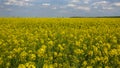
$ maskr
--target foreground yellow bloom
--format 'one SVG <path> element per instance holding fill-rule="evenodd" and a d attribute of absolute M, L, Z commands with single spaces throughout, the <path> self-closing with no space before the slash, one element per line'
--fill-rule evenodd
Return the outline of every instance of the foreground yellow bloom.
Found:
<path fill-rule="evenodd" d="M 40 57 L 44 57 L 45 51 L 46 53 L 46 47 L 47 49 L 46 45 L 42 45 L 42 46 L 39 50 L 38 48 L 37 55 Z"/>
<path fill-rule="evenodd" d="M 43 68 L 53 68 L 55 67 L 51 64 L 44 64 Z"/>
<path fill-rule="evenodd" d="M 25 68 L 27 67 L 23 64 L 19 64 L 18 68 Z"/>

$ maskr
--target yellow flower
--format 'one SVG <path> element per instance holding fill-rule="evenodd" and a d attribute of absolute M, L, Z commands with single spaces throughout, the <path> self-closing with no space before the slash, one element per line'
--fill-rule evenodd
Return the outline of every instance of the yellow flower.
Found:
<path fill-rule="evenodd" d="M 17 53 L 21 52 L 22 48 L 18 47 L 20 48 L 14 48 L 13 50 Z"/>
<path fill-rule="evenodd" d="M 49 68 L 54 68 L 53 64 L 51 64 L 50 63 Z"/>
<path fill-rule="evenodd" d="M 108 53 L 108 48 L 104 47 L 103 49 L 105 54 L 107 55 Z"/>
<path fill-rule="evenodd" d="M 43 44 L 44 44 L 44 40 L 42 39 L 39 41 Z"/>
<path fill-rule="evenodd" d="M 98 49 L 97 47 L 93 45 L 93 49 L 95 53 L 96 51 L 97 53 Z"/>
<path fill-rule="evenodd" d="M 58 44 L 58 47 L 61 49 L 59 50 L 64 50 L 64 49 L 61 44 Z"/>
<path fill-rule="evenodd" d="M 48 64 L 44 64 L 43 67 L 44 68 L 49 68 L 49 65 Z"/>
<path fill-rule="evenodd" d="M 64 35 L 65 33 L 65 31 L 62 31 L 61 34 Z"/>
<path fill-rule="evenodd" d="M 116 55 L 118 55 L 118 53 L 117 49 L 112 49 L 109 53 L 111 56 Z"/>
<path fill-rule="evenodd" d="M 87 65 L 87 61 L 84 61 L 83 64 L 85 67 Z"/>
<path fill-rule="evenodd" d="M 19 45 L 19 41 L 17 39 L 13 39 L 13 41 L 15 45 Z"/>
<path fill-rule="evenodd" d="M 28 54 L 28 53 L 24 51 L 20 53 L 20 60 L 22 61 L 26 61 L 26 58 Z"/>
<path fill-rule="evenodd" d="M 91 64 L 95 64 L 95 60 L 93 59 L 91 59 L 90 62 Z"/>
<path fill-rule="evenodd" d="M 113 37 L 111 41 L 113 43 L 117 43 L 117 38 L 115 37 Z"/>
<path fill-rule="evenodd" d="M 13 57 L 14 56 L 11 55 L 7 56 L 7 58 L 12 59 Z"/>
<path fill-rule="evenodd" d="M 58 63 L 54 63 L 54 66 L 55 68 L 58 67 Z"/>
<path fill-rule="evenodd" d="M 109 50 L 111 47 L 111 46 L 108 42 L 106 45 Z"/>
<path fill-rule="evenodd" d="M 74 52 L 75 54 L 79 54 L 78 55 L 83 53 L 83 50 L 79 49 L 75 49 Z"/>
<path fill-rule="evenodd" d="M 87 45 L 85 44 L 83 44 L 83 50 L 87 50 Z"/>
<path fill-rule="evenodd" d="M 25 64 L 26 68 L 36 68 L 35 63 L 33 62 L 28 62 Z"/>
<path fill-rule="evenodd" d="M 92 56 L 93 55 L 93 51 L 91 49 L 88 53 L 88 55 Z"/>
<path fill-rule="evenodd" d="M 44 63 L 43 68 L 54 68 L 53 64 L 45 64 Z"/>
<path fill-rule="evenodd" d="M 52 56 L 48 58 L 50 59 L 48 60 L 51 60 L 52 62 L 53 58 Z"/>
<path fill-rule="evenodd" d="M 57 52 L 54 52 L 54 56 L 57 56 L 58 55 Z"/>
<path fill-rule="evenodd" d="M 101 60 L 99 56 L 96 56 L 95 59 L 95 61 L 100 61 Z"/>
<path fill-rule="evenodd" d="M 30 60 L 35 60 L 36 59 L 36 55 L 34 54 L 30 54 L 29 57 Z"/>
<path fill-rule="evenodd" d="M 22 53 L 21 51 L 20 57 L 23 58 L 21 57 L 26 57 L 27 56 L 27 52 L 23 51 Z"/>
<path fill-rule="evenodd" d="M 61 57 L 64 55 L 61 53 L 59 53 L 58 56 Z"/>
<path fill-rule="evenodd" d="M 104 67 L 106 68 L 110 68 L 112 67 L 106 66 Z"/>
<path fill-rule="evenodd" d="M 48 42 L 49 45 L 53 45 L 53 41 L 52 40 Z"/>
<path fill-rule="evenodd" d="M 75 36 L 72 34 L 70 34 L 70 37 L 73 38 Z"/>
<path fill-rule="evenodd" d="M 109 61 L 108 56 L 106 56 L 102 59 L 104 59 L 104 63 L 108 63 L 108 59 Z"/>
<path fill-rule="evenodd" d="M 76 41 L 75 44 L 76 46 L 80 46 L 80 41 Z"/>
<path fill-rule="evenodd" d="M 25 68 L 27 67 L 23 64 L 19 64 L 18 68 Z"/>
<path fill-rule="evenodd" d="M 46 49 L 46 45 L 41 45 L 43 46 L 39 49 L 38 49 L 37 53 L 38 57 L 43 57 L 45 55 Z"/>
<path fill-rule="evenodd" d="M 36 68 L 36 66 L 32 65 L 30 65 L 26 68 Z"/>
<path fill-rule="evenodd" d="M 10 62 L 7 62 L 6 65 L 7 68 L 9 68 L 11 64 Z"/>

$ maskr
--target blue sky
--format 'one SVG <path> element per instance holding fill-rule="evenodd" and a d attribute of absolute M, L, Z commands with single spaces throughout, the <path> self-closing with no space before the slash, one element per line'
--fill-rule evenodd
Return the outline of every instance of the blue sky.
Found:
<path fill-rule="evenodd" d="M 11 16 L 28 17 L 62 17 L 79 16 L 116 16 L 120 15 L 120 0 L 0 0 L 0 15 L 1 17 L 6 16 Z"/>

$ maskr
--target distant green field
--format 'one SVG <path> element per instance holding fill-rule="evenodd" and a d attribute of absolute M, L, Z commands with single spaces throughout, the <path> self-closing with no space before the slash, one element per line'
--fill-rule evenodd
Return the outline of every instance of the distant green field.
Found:
<path fill-rule="evenodd" d="M 120 68 L 120 18 L 0 18 L 0 68 Z"/>

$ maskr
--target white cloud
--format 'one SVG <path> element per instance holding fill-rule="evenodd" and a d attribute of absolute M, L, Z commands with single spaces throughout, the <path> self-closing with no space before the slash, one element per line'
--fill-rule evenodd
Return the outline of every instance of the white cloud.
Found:
<path fill-rule="evenodd" d="M 112 7 L 104 7 L 101 9 L 108 10 L 112 10 L 114 8 Z"/>
<path fill-rule="evenodd" d="M 32 4 L 30 2 L 34 1 L 32 0 L 8 0 L 3 4 L 7 5 L 11 5 L 22 6 L 32 6 Z"/>
<path fill-rule="evenodd" d="M 106 1 L 98 1 L 100 2 L 96 2 L 92 4 L 93 8 L 97 9 L 108 10 L 112 10 L 113 8 L 110 2 Z"/>
<path fill-rule="evenodd" d="M 96 2 L 91 5 L 93 5 L 97 6 L 98 5 L 105 5 L 109 3 L 110 2 L 104 1 L 98 1 L 100 2 Z"/>
<path fill-rule="evenodd" d="M 42 6 L 50 6 L 52 4 L 48 3 L 42 3 Z"/>
<path fill-rule="evenodd" d="M 88 11 L 91 9 L 90 7 L 81 5 L 80 4 L 72 3 L 68 3 L 66 6 L 66 8 L 69 7 L 73 9 L 81 10 Z M 74 1 L 74 2 L 78 2 L 76 1 L 78 0 Z"/>
<path fill-rule="evenodd" d="M 69 4 L 66 6 L 71 7 L 76 7 L 76 5 L 74 4 Z"/>
<path fill-rule="evenodd" d="M 72 3 L 76 3 L 81 1 L 80 0 L 71 0 Z"/>
<path fill-rule="evenodd" d="M 68 2 L 71 3 L 78 3 L 89 4 L 89 1 L 91 0 L 72 0 Z"/>
<path fill-rule="evenodd" d="M 118 3 L 113 3 L 114 6 L 116 6 L 120 7 L 120 2 L 116 2 Z"/>
<path fill-rule="evenodd" d="M 90 7 L 83 6 L 79 6 L 77 7 L 76 8 L 76 9 L 88 11 L 90 10 Z"/>
<path fill-rule="evenodd" d="M 27 1 L 33 1 L 31 0 L 24 0 Z"/>

